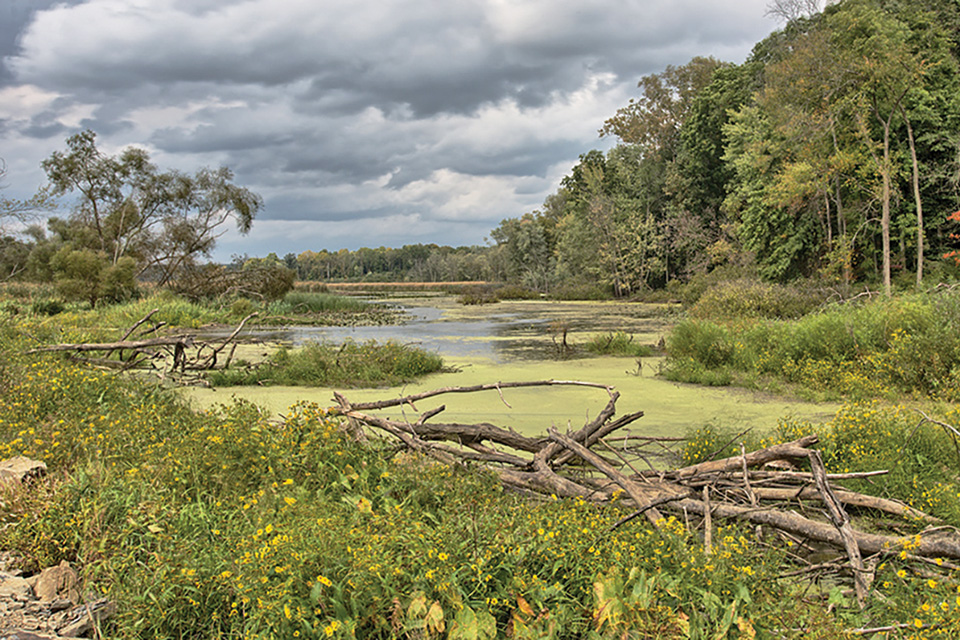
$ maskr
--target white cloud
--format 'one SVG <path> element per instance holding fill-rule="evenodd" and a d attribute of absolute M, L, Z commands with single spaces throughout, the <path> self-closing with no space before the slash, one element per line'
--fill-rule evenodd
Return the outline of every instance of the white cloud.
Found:
<path fill-rule="evenodd" d="M 301 246 L 306 236 L 326 247 L 389 244 L 420 238 L 455 244 L 479 242 L 502 217 L 519 215 L 539 205 L 581 153 L 602 145 L 596 130 L 635 93 L 639 77 L 702 54 L 739 61 L 773 25 L 763 17 L 766 0 L 717 3 L 710 0 L 600 0 L 590 3 L 559 3 L 549 0 L 234 0 L 73 0 L 39 10 L 20 30 L 18 50 L 0 51 L 13 79 L 0 87 L 0 153 L 10 168 L 10 189 L 32 190 L 42 178 L 38 162 L 64 146 L 65 136 L 87 126 L 97 131 L 102 148 L 112 153 L 131 143 L 146 147 L 160 166 L 189 170 L 223 163 L 235 169 L 239 182 L 265 195 L 267 206 L 254 232 L 277 245 Z M 219 256 L 230 247 L 257 247 L 254 240 L 227 236 Z"/>

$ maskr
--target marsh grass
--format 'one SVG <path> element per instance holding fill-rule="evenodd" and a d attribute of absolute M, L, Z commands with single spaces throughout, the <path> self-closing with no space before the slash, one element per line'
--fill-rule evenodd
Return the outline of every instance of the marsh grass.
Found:
<path fill-rule="evenodd" d="M 883 397 L 891 399 L 904 394 L 951 400 L 960 399 L 960 295 L 945 293 L 938 296 L 907 296 L 860 305 L 838 305 L 793 320 L 689 318 L 678 323 L 667 342 L 668 358 L 665 369 L 668 378 L 680 381 L 709 383 L 713 380 L 724 380 L 728 383 L 757 384 L 765 378 L 774 378 L 816 393 L 839 395 L 853 399 Z"/>
<path fill-rule="evenodd" d="M 312 314 L 334 312 L 361 312 L 369 308 L 369 304 L 352 297 L 324 292 L 313 292 L 294 290 L 286 294 L 282 299 L 271 304 L 268 309 L 270 314 L 281 315 Z"/>
<path fill-rule="evenodd" d="M 316 342 L 309 342 L 299 349 L 282 348 L 257 367 L 238 366 L 222 371 L 212 372 L 207 379 L 216 386 L 266 384 L 300 386 L 392 386 L 414 380 L 425 375 L 444 370 L 441 356 L 417 348 L 391 341 L 380 343 L 373 341 L 361 343 L 347 341 L 340 345 Z"/>

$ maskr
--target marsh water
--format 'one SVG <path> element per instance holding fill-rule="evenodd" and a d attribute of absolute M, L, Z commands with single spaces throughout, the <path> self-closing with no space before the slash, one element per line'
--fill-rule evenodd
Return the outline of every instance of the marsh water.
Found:
<path fill-rule="evenodd" d="M 341 390 L 351 400 L 376 400 L 438 388 L 497 382 L 556 379 L 596 382 L 614 386 L 621 395 L 617 405 L 618 414 L 642 410 L 645 414 L 632 431 L 648 435 L 680 435 L 708 423 L 734 429 L 771 429 L 784 417 L 821 421 L 829 419 L 837 409 L 836 405 L 813 404 L 736 388 L 710 388 L 674 383 L 657 376 L 659 358 L 592 357 L 582 346 L 593 336 L 619 330 L 631 335 L 636 342 L 654 345 L 669 332 L 678 312 L 669 306 L 612 302 L 508 301 L 491 305 L 463 306 L 450 297 L 424 297 L 383 301 L 401 307 L 408 314 L 405 324 L 367 327 L 301 327 L 254 329 L 250 335 L 264 341 L 264 346 L 249 347 L 265 353 L 267 344 L 284 343 L 296 346 L 310 339 L 335 343 L 344 341 L 391 340 L 414 345 L 441 355 L 452 371 L 432 375 L 403 387 Z M 551 426 L 576 428 L 602 408 L 609 398 L 603 390 L 563 387 L 508 390 L 501 399 L 496 392 L 440 396 L 435 403 L 416 408 L 421 412 L 443 404 L 445 421 L 490 422 L 526 433 L 541 433 Z M 253 401 L 274 413 L 282 413 L 296 401 L 309 401 L 331 405 L 333 389 L 298 387 L 231 387 L 215 390 L 198 388 L 188 392 L 197 404 L 205 407 L 239 397 Z"/>
<path fill-rule="evenodd" d="M 584 352 L 575 345 L 597 335 L 621 330 L 629 334 L 639 343 L 656 343 L 664 334 L 672 321 L 673 313 L 669 306 L 630 303 L 592 302 L 514 301 L 488 305 L 463 306 L 448 296 L 378 300 L 377 302 L 400 308 L 407 318 L 403 324 L 375 326 L 332 327 L 302 326 L 250 330 L 245 335 L 267 342 L 277 342 L 296 347 L 310 340 L 338 344 L 346 340 L 384 342 L 390 340 L 415 346 L 442 356 L 445 360 L 482 359 L 501 364 L 520 361 L 549 360 L 576 357 Z M 564 331 L 568 339 L 564 347 Z"/>

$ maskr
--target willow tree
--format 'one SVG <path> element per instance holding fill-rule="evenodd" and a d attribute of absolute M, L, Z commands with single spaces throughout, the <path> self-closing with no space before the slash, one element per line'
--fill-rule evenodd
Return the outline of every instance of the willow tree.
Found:
<path fill-rule="evenodd" d="M 98 252 L 114 267 L 124 258 L 135 260 L 140 276 L 148 272 L 161 284 L 165 284 L 182 268 L 211 253 L 227 222 L 234 220 L 241 233 L 249 232 L 254 218 L 263 203 L 259 195 L 233 184 L 233 173 L 227 168 L 204 168 L 191 175 L 175 171 L 160 171 L 150 160 L 146 150 L 130 146 L 115 156 L 106 155 L 96 147 L 96 133 L 87 130 L 67 138 L 67 150 L 55 152 L 41 164 L 49 179 L 49 192 L 56 196 L 77 192 L 78 197 L 71 219 L 75 227 L 90 232 L 76 234 L 75 244 L 85 244 L 80 248 Z"/>

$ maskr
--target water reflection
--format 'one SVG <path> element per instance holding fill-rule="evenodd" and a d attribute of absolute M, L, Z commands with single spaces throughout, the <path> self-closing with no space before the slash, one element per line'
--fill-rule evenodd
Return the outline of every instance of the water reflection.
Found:
<path fill-rule="evenodd" d="M 558 325 L 564 325 L 570 333 L 569 340 L 574 341 L 573 333 L 600 332 L 621 330 L 637 334 L 645 334 L 652 342 L 664 325 L 663 312 L 652 309 L 650 305 L 603 304 L 522 303 L 502 303 L 494 307 L 470 308 L 450 306 L 409 306 L 403 303 L 395 303 L 407 313 L 407 323 L 400 325 L 344 327 L 323 327 L 303 326 L 272 329 L 254 329 L 244 334 L 267 341 L 279 341 L 296 347 L 310 340 L 339 344 L 346 340 L 361 342 L 372 340 L 383 342 L 391 340 L 405 344 L 411 344 L 440 355 L 446 359 L 469 358 L 485 358 L 497 363 L 557 358 L 562 335 Z"/>

